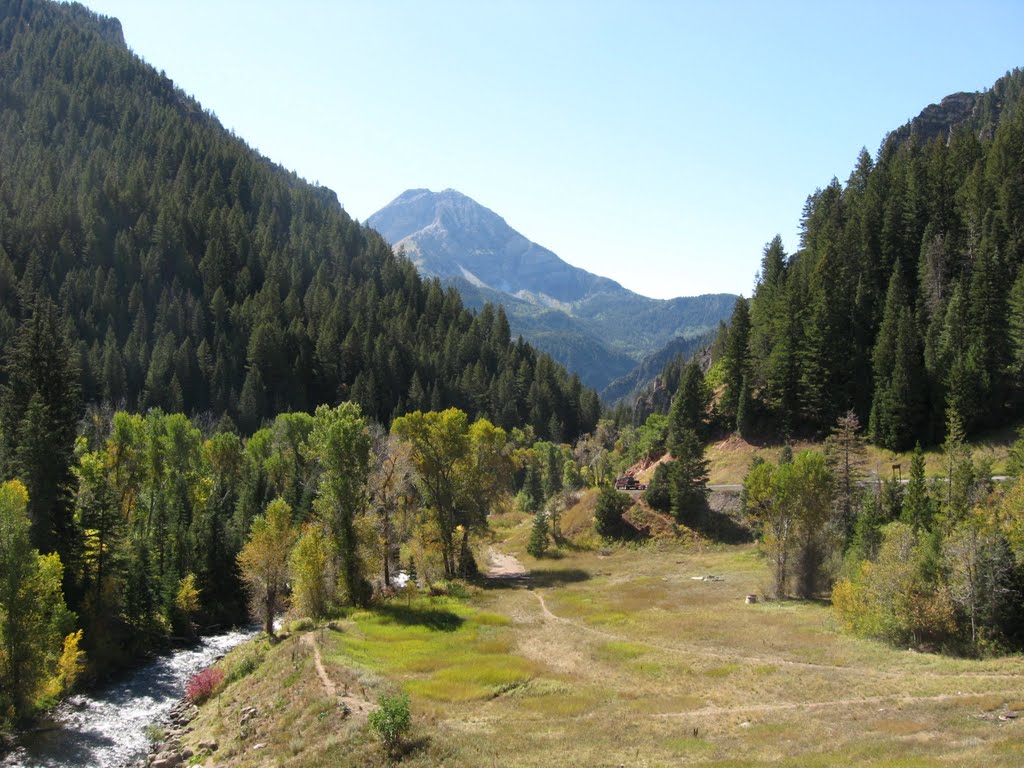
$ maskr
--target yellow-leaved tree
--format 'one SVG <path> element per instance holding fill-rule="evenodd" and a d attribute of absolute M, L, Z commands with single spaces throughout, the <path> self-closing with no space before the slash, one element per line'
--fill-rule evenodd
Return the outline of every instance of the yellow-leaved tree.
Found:
<path fill-rule="evenodd" d="M 291 507 L 283 500 L 279 498 L 270 502 L 264 515 L 257 517 L 253 522 L 249 538 L 238 555 L 238 561 L 249 596 L 252 616 L 262 621 L 265 631 L 270 638 L 274 638 L 274 618 L 285 606 L 289 555 L 296 537 L 296 533 L 291 521 Z"/>
<path fill-rule="evenodd" d="M 61 587 L 63 568 L 58 554 L 41 555 L 31 544 L 29 536 L 28 493 L 21 481 L 13 480 L 0 485 L 0 722 L 26 716 L 73 685 L 82 665 L 82 656 L 77 646 L 82 634 L 73 631 L 74 616 L 66 608 Z"/>

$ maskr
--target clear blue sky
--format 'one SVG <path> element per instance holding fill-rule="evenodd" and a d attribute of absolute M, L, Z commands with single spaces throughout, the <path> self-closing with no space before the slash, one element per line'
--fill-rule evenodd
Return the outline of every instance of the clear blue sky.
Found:
<path fill-rule="evenodd" d="M 788 250 L 796 250 L 799 218 L 806 196 L 835 176 L 845 180 L 862 145 L 874 155 L 884 135 L 950 92 L 985 89 L 1009 69 L 1024 65 L 1024 3 L 1019 0 L 964 2 L 672 2 L 373 0 L 358 2 L 240 2 L 224 0 L 84 0 L 93 10 L 120 18 L 128 45 L 216 114 L 226 126 L 274 161 L 333 189 L 350 214 L 363 220 L 409 187 L 455 188 L 502 215 L 510 225 L 575 265 L 612 278 L 642 294 L 659 297 L 715 292 L 750 293 L 763 245 L 779 232 Z"/>

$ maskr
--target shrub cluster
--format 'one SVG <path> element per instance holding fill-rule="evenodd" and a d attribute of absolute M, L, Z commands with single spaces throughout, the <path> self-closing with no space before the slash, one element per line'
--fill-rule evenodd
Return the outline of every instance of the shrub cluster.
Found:
<path fill-rule="evenodd" d="M 194 675 L 188 682 L 186 688 L 186 698 L 192 703 L 197 705 L 207 700 L 224 680 L 224 672 L 218 667 L 209 667 Z"/>

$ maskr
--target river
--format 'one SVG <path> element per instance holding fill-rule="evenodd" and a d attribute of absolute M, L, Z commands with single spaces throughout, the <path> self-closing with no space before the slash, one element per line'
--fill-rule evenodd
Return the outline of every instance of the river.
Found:
<path fill-rule="evenodd" d="M 190 677 L 236 645 L 255 636 L 256 630 L 246 629 L 203 638 L 199 645 L 160 656 L 111 684 L 86 693 L 73 695 L 52 712 L 52 723 L 22 738 L 22 747 L 0 765 L 19 766 L 23 768 L 77 768 L 83 766 L 99 768 L 123 768 L 146 756 L 149 744 L 145 729 L 147 725 L 161 721 L 184 694 L 185 685 Z"/>

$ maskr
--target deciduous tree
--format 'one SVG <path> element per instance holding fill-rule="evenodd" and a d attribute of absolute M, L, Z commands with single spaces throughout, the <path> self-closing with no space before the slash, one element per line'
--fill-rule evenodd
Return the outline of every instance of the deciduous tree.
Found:
<path fill-rule="evenodd" d="M 274 638 L 274 620 L 285 604 L 288 569 L 288 557 L 295 540 L 295 531 L 292 525 L 290 506 L 281 499 L 275 499 L 268 506 L 265 514 L 254 519 L 248 540 L 238 556 L 242 577 L 249 592 L 253 616 L 261 621 L 268 636 Z"/>

